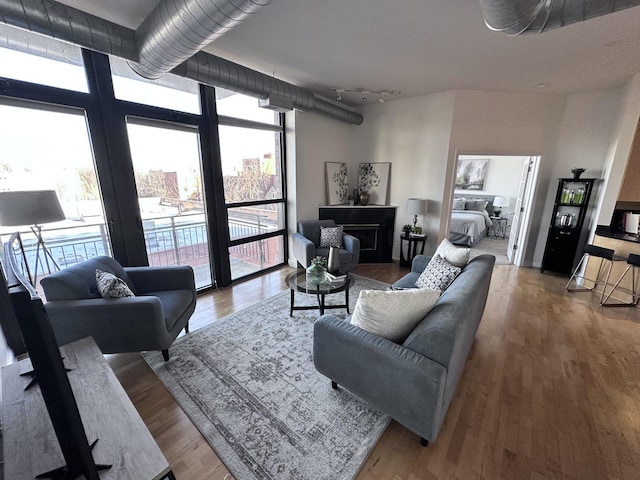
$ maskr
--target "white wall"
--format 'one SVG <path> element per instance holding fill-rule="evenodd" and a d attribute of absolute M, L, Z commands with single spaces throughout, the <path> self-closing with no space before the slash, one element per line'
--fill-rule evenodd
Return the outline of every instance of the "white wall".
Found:
<path fill-rule="evenodd" d="M 640 115 L 640 72 L 633 77 L 621 91 L 621 103 L 616 121 L 612 126 L 613 133 L 604 164 L 602 176 L 605 182 L 596 210 L 596 221 L 592 225 L 592 235 L 595 230 L 596 223 L 606 225 L 610 223 L 614 208 L 618 197 L 627 163 L 631 152 L 634 137 L 638 128 Z"/>
<path fill-rule="evenodd" d="M 543 222 L 543 209 L 552 169 L 557 160 L 553 154 L 557 142 L 559 126 L 563 117 L 566 98 L 558 95 L 520 94 L 498 92 L 460 91 L 456 94 L 456 105 L 449 158 L 451 169 L 455 168 L 455 154 L 479 154 L 483 153 L 511 155 L 541 155 L 541 163 L 537 186 L 538 194 L 532 208 L 532 223 L 529 238 L 537 238 Z M 520 245 L 525 249 L 524 264 L 530 264 L 533 256 L 531 243 L 535 249 L 535 241 Z M 443 232 L 448 232 L 448 227 Z"/>
<path fill-rule="evenodd" d="M 624 90 L 620 89 L 607 90 L 568 95 L 562 121 L 559 127 L 559 137 L 553 156 L 555 160 L 549 167 L 549 186 L 545 196 L 540 191 L 540 198 L 544 200 L 544 207 L 542 215 L 543 228 L 539 230 L 532 264 L 538 268 L 541 264 L 556 192 L 558 178 L 572 176 L 571 167 L 582 167 L 587 169 L 582 175 L 583 178 L 601 178 L 610 146 L 615 137 L 615 127 L 622 103 Z M 605 181 L 598 181 L 595 185 L 590 204 L 595 207 L 603 190 Z M 590 215 L 585 221 L 587 226 L 594 215 Z"/>
<path fill-rule="evenodd" d="M 325 180 L 325 162 L 353 162 L 354 132 L 360 127 L 312 113 L 304 112 L 291 112 L 286 115 L 286 141 L 287 149 L 286 156 L 287 174 L 288 218 L 289 234 L 296 231 L 297 222 L 301 220 L 318 219 L 318 206 L 326 203 Z M 295 265 L 295 259 L 291 259 L 291 248 L 290 252 L 289 265 Z"/>
<path fill-rule="evenodd" d="M 429 212 L 427 216 L 419 219 L 418 223 L 428 237 L 426 251 L 432 251 L 436 248 L 441 220 L 441 202 L 447 162 L 454 97 L 453 91 L 443 93 L 403 99 L 381 104 L 377 103 L 360 108 L 365 119 L 363 124 L 357 128 L 353 138 L 355 147 L 353 162 L 391 162 L 390 204 L 398 207 L 396 215 L 393 258 L 399 258 L 399 235 L 403 224 L 412 223 L 413 216 L 405 213 L 407 197 L 429 198 Z M 351 171 L 356 170 L 350 166 Z"/>

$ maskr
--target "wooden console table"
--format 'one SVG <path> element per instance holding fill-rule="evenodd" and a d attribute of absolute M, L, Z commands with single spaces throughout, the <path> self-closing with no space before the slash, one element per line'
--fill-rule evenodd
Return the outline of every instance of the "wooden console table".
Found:
<path fill-rule="evenodd" d="M 95 463 L 112 464 L 112 468 L 100 472 L 100 480 L 176 480 L 168 463 L 155 441 L 101 353 L 92 338 L 86 338 L 61 347 L 65 367 L 73 369 L 68 374 L 89 443 L 99 439 L 93 451 Z M 4 429 L 5 478 L 15 480 L 32 480 L 37 475 L 64 465 L 64 460 L 39 388 L 35 386 L 24 392 L 30 377 L 20 377 L 20 373 L 30 370 L 32 363 L 27 359 L 2 368 L 2 418 Z"/>

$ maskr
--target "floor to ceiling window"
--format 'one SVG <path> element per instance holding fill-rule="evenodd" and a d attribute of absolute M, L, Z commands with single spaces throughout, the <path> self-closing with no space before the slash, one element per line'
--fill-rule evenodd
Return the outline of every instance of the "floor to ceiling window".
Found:
<path fill-rule="evenodd" d="M 280 121 L 280 115 L 271 111 L 259 108 L 255 99 L 216 88 L 219 125 L 220 151 L 224 185 L 224 197 L 227 209 L 230 244 L 229 253 L 231 264 L 231 274 L 234 279 L 283 263 L 285 247 L 285 205 L 282 154 L 283 128 Z"/>
<path fill-rule="evenodd" d="M 0 126 L 0 170 L 6 179 L 30 168 L 57 191 L 70 222 L 82 222 L 82 232 L 100 237 L 94 247 L 62 248 L 57 254 L 63 268 L 95 254 L 110 254 L 126 265 L 192 264 L 199 288 L 228 284 L 235 280 L 284 263 L 286 244 L 284 173 L 283 168 L 283 115 L 259 108 L 257 99 L 199 85 L 195 82 L 169 74 L 153 82 L 136 76 L 123 60 L 80 49 L 44 37 L 0 26 L 0 36 L 10 36 L 11 41 L 0 42 L 0 79 L 0 101 L 4 125 Z M 35 155 L 40 154 L 37 168 L 22 160 Z M 25 189 L 34 189 L 42 183 L 33 181 Z"/>
<path fill-rule="evenodd" d="M 0 191 L 55 190 L 66 219 L 42 226 L 42 233 L 50 256 L 37 249 L 36 238 L 29 225 L 0 227 L 1 241 L 5 244 L 12 233 L 19 231 L 22 237 L 28 269 L 39 277 L 57 268 L 64 268 L 96 255 L 111 255 L 111 248 L 89 134 L 85 110 L 80 108 L 0 98 Z M 88 92 L 79 49 L 68 45 L 59 45 L 58 49 L 49 49 L 50 58 L 39 57 L 23 52 L 0 48 L 0 75 L 31 82 L 41 80 L 43 84 L 78 92 Z M 44 69 L 48 75 L 41 75 Z"/>
<path fill-rule="evenodd" d="M 193 266 L 198 289 L 212 284 L 208 240 L 202 183 L 200 154 L 197 130 L 172 129 L 168 124 L 149 125 L 136 123 L 136 118 L 130 118 L 127 123 L 127 127 L 134 168 L 139 206 L 142 218 L 147 253 L 150 266 L 187 264 Z"/>

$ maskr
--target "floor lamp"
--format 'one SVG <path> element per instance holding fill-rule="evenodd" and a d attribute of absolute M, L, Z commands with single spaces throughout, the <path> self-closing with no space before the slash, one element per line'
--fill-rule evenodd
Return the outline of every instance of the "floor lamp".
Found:
<path fill-rule="evenodd" d="M 58 264 L 47 247 L 42 236 L 42 224 L 50 223 L 66 219 L 55 190 L 34 190 L 32 191 L 10 191 L 0 192 L 0 226 L 22 226 L 29 225 L 36 238 L 36 256 L 33 276 L 31 276 L 28 265 L 26 253 L 21 238 L 18 239 L 27 272 L 34 287 L 36 282 L 40 264 L 42 263 L 42 270 L 46 266 L 48 274 L 52 272 L 52 264 L 55 269 L 60 269 Z M 44 260 L 41 260 L 41 251 Z"/>

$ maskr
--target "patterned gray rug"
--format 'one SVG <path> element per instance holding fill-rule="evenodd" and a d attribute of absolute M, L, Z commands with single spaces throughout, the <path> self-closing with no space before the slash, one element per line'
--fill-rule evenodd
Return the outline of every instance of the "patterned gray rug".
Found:
<path fill-rule="evenodd" d="M 289 290 L 178 339 L 171 348 L 171 359 L 166 364 L 156 352 L 144 353 L 145 359 L 233 474 L 237 480 L 294 479 L 353 479 L 364 461 L 390 420 L 344 389 L 332 390 L 329 379 L 317 372 L 313 366 L 312 351 L 313 322 L 318 316 L 318 311 L 295 311 L 293 317 L 289 317 Z M 360 289 L 385 289 L 388 285 L 356 275 L 356 282 L 349 293 L 352 313 Z M 315 297 L 296 292 L 296 305 L 313 304 Z M 327 303 L 344 304 L 344 293 L 327 296 Z M 329 312 L 345 317 L 345 309 L 336 309 Z"/>

